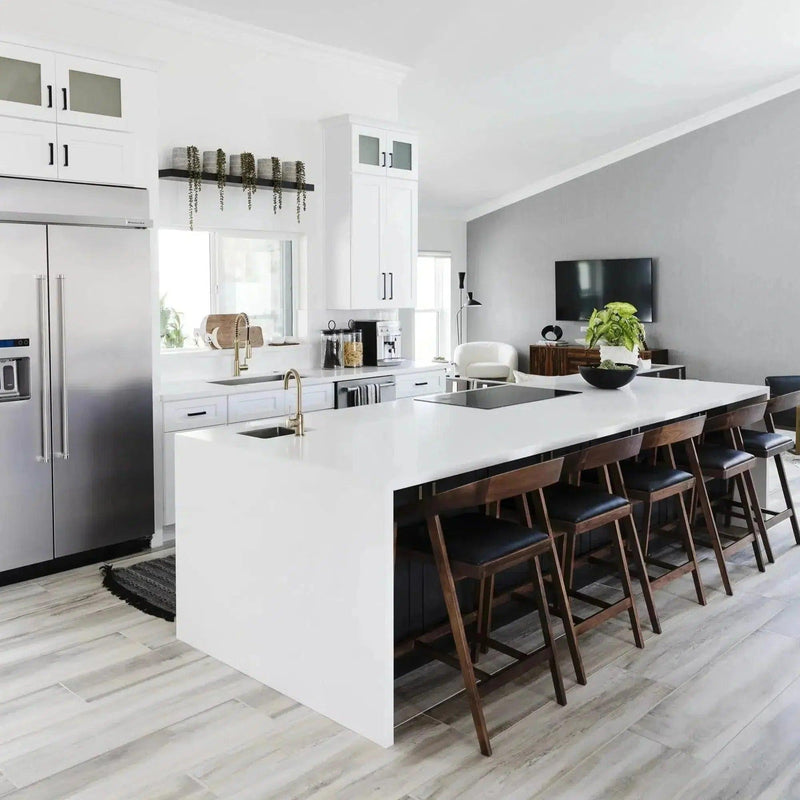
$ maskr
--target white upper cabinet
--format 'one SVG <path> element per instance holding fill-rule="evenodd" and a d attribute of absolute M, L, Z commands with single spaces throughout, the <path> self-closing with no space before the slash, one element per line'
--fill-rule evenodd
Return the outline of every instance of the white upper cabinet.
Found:
<path fill-rule="evenodd" d="M 364 125 L 353 125 L 351 130 L 352 168 L 354 172 L 383 175 L 418 180 L 418 138 L 413 134 L 388 130 Z"/>
<path fill-rule="evenodd" d="M 8 43 L 0 44 L 0 174 L 18 176 L 121 185 L 143 185 L 146 181 L 137 138 L 146 124 L 147 84 L 144 71 L 100 61 Z"/>
<path fill-rule="evenodd" d="M 56 106 L 55 53 L 11 44 L 0 43 L 0 114 L 27 119 L 56 122 Z"/>
<path fill-rule="evenodd" d="M 57 119 L 59 123 L 114 130 L 128 130 L 131 126 L 131 91 L 133 87 L 135 70 L 104 62 L 59 55 L 56 59 Z"/>
<path fill-rule="evenodd" d="M 414 280 L 418 240 L 418 140 L 416 135 L 385 126 L 340 117 L 325 122 L 326 202 L 326 253 L 329 308 L 370 309 L 413 307 L 414 302 Z"/>

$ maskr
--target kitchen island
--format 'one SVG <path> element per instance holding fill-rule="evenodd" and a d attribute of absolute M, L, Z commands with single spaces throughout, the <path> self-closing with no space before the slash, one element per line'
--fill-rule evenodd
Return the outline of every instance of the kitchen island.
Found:
<path fill-rule="evenodd" d="M 556 388 L 578 393 L 490 410 L 457 407 L 410 399 L 384 404 L 316 413 L 306 424 L 306 436 L 260 439 L 242 435 L 245 425 L 178 434 L 176 438 L 177 637 L 385 747 L 393 743 L 393 508 L 396 491 L 477 470 L 511 463 L 680 418 L 751 401 L 766 395 L 765 387 L 704 382 L 638 379 L 618 392 L 595 390 L 576 376 L 564 376 Z M 526 385 L 554 388 L 554 379 L 546 377 Z"/>

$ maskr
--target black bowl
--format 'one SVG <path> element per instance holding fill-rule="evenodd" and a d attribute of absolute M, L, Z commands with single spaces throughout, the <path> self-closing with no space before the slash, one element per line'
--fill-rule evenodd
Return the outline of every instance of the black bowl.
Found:
<path fill-rule="evenodd" d="M 606 369 L 601 369 L 597 366 L 579 366 L 581 377 L 591 385 L 600 389 L 618 389 L 632 382 L 638 371 L 638 367 L 634 366 L 629 369 L 612 370 Z"/>

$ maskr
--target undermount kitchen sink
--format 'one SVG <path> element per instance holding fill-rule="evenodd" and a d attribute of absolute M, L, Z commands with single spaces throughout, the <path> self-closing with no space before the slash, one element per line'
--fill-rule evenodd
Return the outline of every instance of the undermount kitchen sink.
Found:
<path fill-rule="evenodd" d="M 282 381 L 284 377 L 284 373 L 273 373 L 275 374 L 257 376 L 234 378 L 215 381 L 210 381 L 210 383 L 218 385 L 230 386 L 254 384 L 258 383 Z M 301 378 L 306 376 L 301 375 Z"/>
<path fill-rule="evenodd" d="M 281 426 L 271 427 L 239 432 L 242 435 L 263 439 L 267 439 L 296 434 L 293 429 Z"/>

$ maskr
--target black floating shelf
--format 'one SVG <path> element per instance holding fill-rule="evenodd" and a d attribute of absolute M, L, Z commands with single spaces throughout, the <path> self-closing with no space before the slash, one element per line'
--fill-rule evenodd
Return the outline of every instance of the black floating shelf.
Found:
<path fill-rule="evenodd" d="M 188 181 L 190 174 L 188 170 L 175 169 L 171 168 L 167 169 L 159 170 L 159 178 L 163 179 L 183 181 Z M 217 181 L 216 173 L 201 172 L 201 181 L 204 183 L 212 183 L 216 185 Z M 297 191 L 299 187 L 296 182 L 280 181 L 281 189 L 292 191 Z M 256 185 L 260 187 L 267 187 L 272 188 L 275 184 L 275 180 L 256 178 Z M 242 185 L 242 180 L 241 176 L 226 175 L 226 184 Z M 305 187 L 306 192 L 314 192 L 314 185 L 306 182 Z"/>

